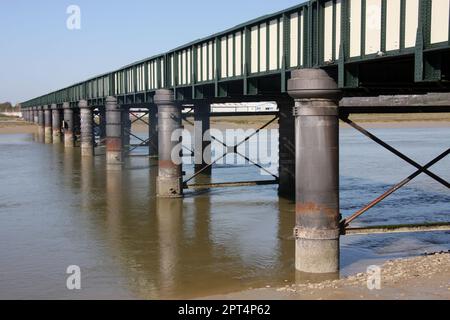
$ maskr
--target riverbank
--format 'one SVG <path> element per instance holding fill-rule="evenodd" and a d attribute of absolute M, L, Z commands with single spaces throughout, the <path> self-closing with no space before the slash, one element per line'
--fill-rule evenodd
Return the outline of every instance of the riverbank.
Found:
<path fill-rule="evenodd" d="M 446 252 L 404 259 L 390 260 L 381 265 L 380 289 L 369 290 L 367 284 L 369 273 L 361 273 L 337 280 L 328 280 L 323 282 L 288 285 L 280 288 L 269 288 L 255 289 L 224 295 L 210 296 L 205 299 L 248 300 L 267 300 L 271 299 L 280 300 L 341 300 L 384 299 L 388 300 L 431 299 L 446 300 L 450 299 L 450 253 Z"/>
<path fill-rule="evenodd" d="M 12 134 L 31 133 L 35 133 L 37 129 L 37 126 L 33 124 L 28 123 L 21 119 L 17 117 L 10 116 L 0 115 L 0 134 Z"/>
<path fill-rule="evenodd" d="M 450 127 L 450 113 L 444 113 L 440 114 L 382 114 L 378 115 L 370 114 L 362 114 L 354 115 L 350 118 L 356 122 L 362 124 L 366 128 L 425 128 L 446 127 Z M 223 130 L 228 129 L 257 129 L 272 120 L 275 116 L 255 116 L 241 117 L 230 116 L 226 117 L 211 117 L 211 128 Z M 18 118 L 5 116 L 0 115 L 0 134 L 32 133 L 36 132 L 37 126 L 26 122 Z M 148 133 L 148 126 L 140 120 L 133 124 L 133 131 L 139 133 Z M 274 121 L 271 125 L 267 126 L 268 129 L 278 128 L 278 121 Z M 350 128 L 347 124 L 341 122 L 341 128 Z M 186 124 L 185 127 L 188 131 L 192 129 L 190 125 Z"/>

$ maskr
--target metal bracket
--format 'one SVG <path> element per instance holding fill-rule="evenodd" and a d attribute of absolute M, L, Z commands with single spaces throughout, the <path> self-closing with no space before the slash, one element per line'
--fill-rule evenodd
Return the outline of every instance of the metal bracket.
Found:
<path fill-rule="evenodd" d="M 294 228 L 294 235 L 295 239 L 321 240 L 333 240 L 338 239 L 341 233 L 341 229 L 340 228 L 334 229 L 316 229 L 304 228 L 298 226 Z"/>

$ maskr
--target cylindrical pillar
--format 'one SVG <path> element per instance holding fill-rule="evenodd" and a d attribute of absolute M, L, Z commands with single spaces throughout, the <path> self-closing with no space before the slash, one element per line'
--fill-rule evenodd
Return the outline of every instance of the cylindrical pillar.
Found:
<path fill-rule="evenodd" d="M 40 107 L 34 107 L 33 114 L 33 120 L 36 125 L 40 124 L 39 123 L 39 113 Z"/>
<path fill-rule="evenodd" d="M 99 109 L 99 114 L 98 112 L 99 119 L 99 123 L 100 139 L 99 143 L 100 145 L 104 145 L 106 142 L 106 111 L 105 106 L 101 106 L 97 109 Z"/>
<path fill-rule="evenodd" d="M 180 146 L 181 142 L 181 125 L 182 121 L 181 114 L 181 106 L 175 101 L 173 92 L 170 90 L 163 89 L 155 91 L 154 102 L 158 108 L 158 127 L 159 165 L 157 181 L 157 196 L 169 198 L 174 197 L 181 197 L 183 193 L 182 182 L 182 171 L 181 154 L 182 150 Z"/>
<path fill-rule="evenodd" d="M 61 114 L 59 109 L 56 104 L 52 104 L 51 108 L 52 110 L 52 124 L 53 128 L 52 132 L 53 136 L 53 144 L 57 144 L 61 143 L 62 139 L 62 132 L 61 128 L 62 128 Z"/>
<path fill-rule="evenodd" d="M 194 113 L 194 162 L 195 172 L 202 170 L 202 174 L 211 175 L 212 170 L 211 166 L 207 167 L 211 162 L 211 139 L 209 131 L 210 129 L 210 104 L 204 101 L 195 104 Z"/>
<path fill-rule="evenodd" d="M 130 138 L 131 126 L 130 111 L 130 107 L 128 106 L 123 106 L 122 104 L 121 108 L 122 116 L 121 114 L 122 126 L 122 130 L 123 130 L 122 134 L 123 150 L 127 153 L 130 148 Z"/>
<path fill-rule="evenodd" d="M 295 123 L 293 113 L 294 102 L 292 99 L 286 100 L 277 101 L 279 112 L 279 185 L 278 192 L 280 196 L 290 199 L 295 199 Z"/>
<path fill-rule="evenodd" d="M 37 120 L 38 129 L 38 133 L 37 137 L 39 142 L 43 143 L 45 140 L 45 129 L 44 112 L 44 108 L 43 106 L 39 106 L 36 108 Z"/>
<path fill-rule="evenodd" d="M 46 105 L 44 108 L 44 125 L 45 139 L 45 143 L 47 144 L 51 144 L 52 142 L 52 112 L 51 107 L 50 105 Z"/>
<path fill-rule="evenodd" d="M 108 168 L 120 168 L 122 161 L 123 146 L 122 143 L 122 130 L 121 111 L 119 106 L 115 97 L 110 96 L 106 98 L 106 155 Z"/>
<path fill-rule="evenodd" d="M 86 100 L 80 100 L 78 104 L 80 111 L 80 123 L 81 145 L 81 156 L 94 156 L 94 143 L 93 120 L 93 111 Z"/>
<path fill-rule="evenodd" d="M 154 157 L 158 156 L 158 119 L 157 114 L 158 116 L 157 106 L 153 105 L 152 104 L 149 108 L 149 117 L 148 115 L 149 123 L 149 155 L 150 157 Z"/>
<path fill-rule="evenodd" d="M 340 218 L 339 207 L 339 130 L 338 101 L 340 93 L 336 83 L 323 69 L 301 69 L 292 72 L 292 77 L 288 83 L 288 94 L 295 99 L 295 106 L 294 110 L 296 138 L 296 226 L 295 230 L 296 246 L 296 269 L 303 272 L 320 274 L 335 273 L 339 271 L 339 241 L 340 231 L 339 222 Z"/>
<path fill-rule="evenodd" d="M 64 117 L 64 146 L 67 148 L 72 148 L 75 146 L 74 133 L 74 117 L 73 110 L 68 102 L 64 102 L 66 103 L 63 103 Z"/>

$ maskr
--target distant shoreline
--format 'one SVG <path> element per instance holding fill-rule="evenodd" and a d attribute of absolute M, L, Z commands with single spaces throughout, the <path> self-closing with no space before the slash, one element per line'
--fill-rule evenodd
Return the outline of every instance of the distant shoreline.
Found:
<path fill-rule="evenodd" d="M 450 114 L 446 113 L 442 114 L 386 115 L 355 115 L 351 117 L 352 120 L 366 128 L 450 128 Z M 258 129 L 269 121 L 275 117 L 273 116 L 238 117 L 230 116 L 228 117 L 211 117 L 211 128 L 223 129 Z M 33 133 L 37 132 L 37 126 L 26 122 L 15 117 L 0 116 L 0 134 L 8 134 Z M 133 126 L 134 131 L 140 133 L 146 133 L 148 130 L 147 125 L 138 121 Z M 276 121 L 266 128 L 278 128 L 277 120 Z M 340 128 L 351 128 L 341 121 Z M 185 128 L 189 130 L 190 126 L 186 124 Z"/>

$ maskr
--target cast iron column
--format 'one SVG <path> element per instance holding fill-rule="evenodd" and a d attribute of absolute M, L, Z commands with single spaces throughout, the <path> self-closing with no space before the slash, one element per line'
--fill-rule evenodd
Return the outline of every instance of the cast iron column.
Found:
<path fill-rule="evenodd" d="M 40 107 L 34 107 L 33 114 L 33 121 L 35 124 L 39 124 L 39 111 Z"/>
<path fill-rule="evenodd" d="M 122 161 L 123 146 L 122 141 L 122 132 L 121 111 L 119 106 L 115 97 L 110 96 L 106 98 L 106 152 L 107 164 L 108 168 L 112 169 L 116 168 L 120 168 Z"/>
<path fill-rule="evenodd" d="M 210 127 L 210 110 L 211 108 L 209 102 L 203 101 L 196 104 L 194 108 L 194 154 L 195 172 L 202 170 L 202 174 L 211 175 L 212 169 L 211 165 L 208 168 L 204 169 L 207 165 L 211 163 L 211 138 L 209 133 Z"/>
<path fill-rule="evenodd" d="M 124 154 L 128 154 L 128 152 L 130 148 L 130 136 L 131 128 L 130 111 L 130 107 L 128 106 L 123 106 L 122 104 L 121 108 L 122 116 L 121 115 L 122 125 L 122 131 L 123 129 L 122 138 Z"/>
<path fill-rule="evenodd" d="M 99 121 L 100 135 L 100 139 L 99 143 L 100 145 L 104 145 L 106 142 L 106 111 L 105 106 L 101 106 L 97 109 L 99 109 Z"/>
<path fill-rule="evenodd" d="M 149 107 L 149 114 L 148 118 L 149 126 L 149 155 L 150 157 L 154 157 L 158 156 L 158 116 L 157 118 L 158 113 L 157 106 L 153 104 Z"/>
<path fill-rule="evenodd" d="M 38 107 L 37 107 L 38 133 L 38 138 L 39 142 L 45 142 L 45 130 L 44 111 L 44 106 L 40 106 Z"/>
<path fill-rule="evenodd" d="M 32 117 L 31 119 L 34 124 L 37 124 L 38 122 L 37 111 L 37 107 L 33 107 L 32 112 L 31 110 Z"/>
<path fill-rule="evenodd" d="M 62 135 L 61 126 L 62 128 L 61 122 L 62 124 L 61 118 L 61 114 L 59 109 L 56 104 L 52 104 L 51 109 L 52 107 L 52 121 L 53 131 L 52 129 L 53 137 L 53 144 L 57 144 L 61 143 L 62 139 L 61 140 Z"/>
<path fill-rule="evenodd" d="M 157 197 L 182 197 L 183 193 L 182 182 L 182 177 L 181 148 L 179 147 L 182 139 L 181 134 L 182 123 L 181 112 L 181 106 L 175 101 L 173 92 L 170 90 L 163 89 L 155 91 L 154 102 L 158 108 L 158 122 L 159 168 L 157 180 Z"/>
<path fill-rule="evenodd" d="M 340 93 L 336 83 L 323 69 L 304 69 L 292 71 L 292 77 L 288 83 L 288 94 L 295 99 L 295 107 L 294 111 L 296 136 L 296 226 L 295 230 L 296 246 L 296 269 L 303 272 L 316 274 L 335 273 L 339 271 L 339 239 L 340 233 L 339 222 L 340 218 L 339 207 L 339 130 L 338 101 Z"/>
<path fill-rule="evenodd" d="M 47 105 L 44 108 L 44 125 L 45 139 L 45 143 L 47 144 L 51 144 L 52 142 L 52 113 L 51 106 Z"/>
<path fill-rule="evenodd" d="M 63 103 L 64 117 L 64 146 L 67 148 L 72 148 L 75 146 L 74 133 L 74 119 L 73 110 L 68 102 L 64 102 L 66 103 Z"/>
<path fill-rule="evenodd" d="M 94 144 L 93 121 L 93 113 L 92 109 L 88 104 L 87 100 L 80 100 L 78 104 L 80 111 L 80 116 L 81 138 L 81 155 L 84 156 L 90 156 L 90 157 L 94 156 Z"/>
<path fill-rule="evenodd" d="M 293 114 L 294 101 L 291 99 L 287 100 L 277 101 L 279 112 L 279 185 L 278 192 L 280 196 L 290 199 L 295 199 L 295 122 Z"/>

